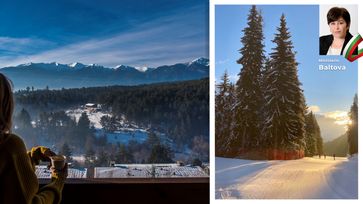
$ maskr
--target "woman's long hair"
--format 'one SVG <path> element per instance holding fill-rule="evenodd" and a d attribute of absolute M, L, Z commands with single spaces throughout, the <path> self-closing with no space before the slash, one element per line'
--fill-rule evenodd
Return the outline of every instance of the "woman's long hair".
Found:
<path fill-rule="evenodd" d="M 1 73 L 0 74 L 0 136 L 4 134 L 5 133 L 10 133 L 12 126 L 12 116 L 14 108 L 14 102 L 12 88 L 12 83 L 6 76 Z"/>

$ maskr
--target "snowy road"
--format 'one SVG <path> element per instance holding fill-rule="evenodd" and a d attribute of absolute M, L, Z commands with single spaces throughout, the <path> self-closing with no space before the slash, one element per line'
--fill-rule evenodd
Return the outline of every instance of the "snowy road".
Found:
<path fill-rule="evenodd" d="M 345 158 L 338 158 L 334 161 L 330 156 L 325 159 L 308 158 L 286 161 L 257 161 L 221 158 L 216 158 L 216 199 L 279 199 L 305 199 L 332 199 L 336 198 L 345 199 L 353 199 L 358 197 L 358 163 L 356 157 L 349 160 Z"/>

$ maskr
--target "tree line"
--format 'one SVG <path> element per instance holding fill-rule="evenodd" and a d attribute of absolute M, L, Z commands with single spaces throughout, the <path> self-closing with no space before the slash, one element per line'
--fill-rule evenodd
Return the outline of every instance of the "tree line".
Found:
<path fill-rule="evenodd" d="M 119 86 L 97 87 L 54 90 L 29 90 L 20 90 L 15 93 L 15 99 L 18 107 L 23 107 L 33 112 L 31 114 L 38 114 L 44 112 L 55 112 L 82 105 L 90 102 L 100 104 L 116 118 L 126 117 L 128 121 L 147 127 L 151 126 L 155 129 L 159 129 L 169 135 L 179 147 L 190 146 L 195 136 L 202 136 L 207 142 L 209 139 L 209 79 L 198 80 L 183 82 L 135 86 Z"/>
<path fill-rule="evenodd" d="M 358 98 L 357 93 L 354 98 L 353 103 L 350 109 L 349 115 L 351 122 L 348 127 L 347 133 L 348 139 L 348 150 L 350 155 L 357 154 L 358 152 Z"/>
<path fill-rule="evenodd" d="M 142 143 L 138 143 L 135 141 L 130 141 L 129 144 L 109 144 L 102 146 L 96 150 L 93 148 L 87 148 L 84 155 L 85 159 L 84 163 L 82 165 L 76 161 L 72 159 L 73 153 L 72 149 L 68 143 L 64 143 L 60 149 L 59 154 L 66 156 L 67 162 L 71 162 L 74 166 L 79 167 L 91 167 L 110 166 L 112 161 L 116 164 L 122 164 L 145 163 L 174 163 L 174 152 L 171 147 L 165 144 L 161 143 L 160 139 L 154 134 L 150 133 L 147 140 Z"/>

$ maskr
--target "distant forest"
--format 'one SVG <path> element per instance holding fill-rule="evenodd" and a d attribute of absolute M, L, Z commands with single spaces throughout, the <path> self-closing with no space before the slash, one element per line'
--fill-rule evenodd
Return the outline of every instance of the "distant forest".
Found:
<path fill-rule="evenodd" d="M 125 117 L 129 122 L 133 122 L 142 127 L 148 127 L 165 133 L 173 140 L 177 147 L 181 148 L 186 146 L 193 148 L 196 138 L 208 142 L 209 140 L 209 79 L 188 81 L 135 86 L 116 86 L 98 87 L 52 90 L 47 89 L 41 90 L 35 90 L 29 87 L 14 93 L 17 109 L 13 123 L 21 124 L 18 128 L 19 134 L 29 134 L 29 131 L 21 131 L 31 128 L 28 121 L 38 119 L 37 123 L 42 123 L 44 117 L 64 118 L 63 125 L 68 123 L 75 127 L 74 131 L 79 133 L 83 132 L 90 134 L 87 130 L 82 130 L 80 124 L 74 124 L 65 117 L 64 111 L 68 109 L 78 107 L 87 103 L 92 103 L 101 104 L 103 109 L 110 113 L 117 118 Z M 71 143 L 74 142 L 85 147 L 87 142 L 83 136 L 77 139 L 70 137 L 63 142 Z M 37 124 L 38 127 L 44 126 L 44 124 Z M 57 127 L 57 120 L 53 126 Z M 87 118 L 85 123 L 89 123 Z"/>

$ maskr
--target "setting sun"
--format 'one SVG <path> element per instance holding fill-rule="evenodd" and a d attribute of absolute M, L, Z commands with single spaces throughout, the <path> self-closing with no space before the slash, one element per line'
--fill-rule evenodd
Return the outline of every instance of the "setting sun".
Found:
<path fill-rule="evenodd" d="M 329 112 L 324 114 L 325 117 L 328 118 L 334 119 L 335 121 L 334 123 L 338 125 L 350 125 L 351 123 L 351 121 L 349 117 L 349 113 L 345 111 L 332 111 L 334 112 Z"/>

